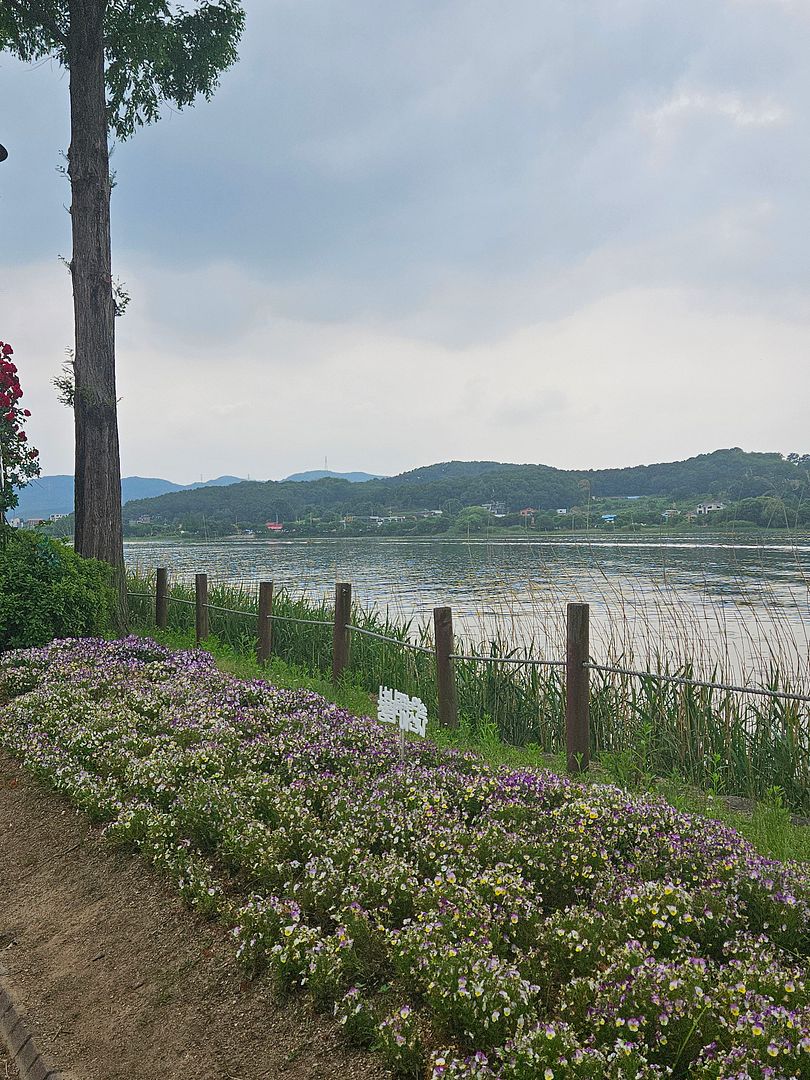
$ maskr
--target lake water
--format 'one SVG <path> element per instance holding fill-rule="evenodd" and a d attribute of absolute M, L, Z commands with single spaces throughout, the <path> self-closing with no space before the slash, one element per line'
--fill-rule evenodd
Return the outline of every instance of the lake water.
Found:
<path fill-rule="evenodd" d="M 587 540 L 318 539 L 259 539 L 212 541 L 131 541 L 124 544 L 127 565 L 147 570 L 166 565 L 175 578 L 192 579 L 195 572 L 208 572 L 210 582 L 254 583 L 270 579 L 295 595 L 332 596 L 335 581 L 351 581 L 356 602 L 386 610 L 397 619 L 429 620 L 435 605 L 451 605 L 457 631 L 476 644 L 499 631 L 517 644 L 533 641 L 536 653 L 559 656 L 566 602 L 583 599 L 592 605 L 592 654 L 641 660 L 656 652 L 671 652 L 676 643 L 696 661 L 701 672 L 708 675 L 718 661 L 730 672 L 752 675 L 772 656 L 803 679 L 810 678 L 810 543 L 769 543 L 671 539 L 635 540 L 631 538 Z"/>

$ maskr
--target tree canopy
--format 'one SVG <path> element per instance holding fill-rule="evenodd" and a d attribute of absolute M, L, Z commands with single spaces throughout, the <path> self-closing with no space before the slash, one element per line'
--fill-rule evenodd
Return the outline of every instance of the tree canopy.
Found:
<path fill-rule="evenodd" d="M 110 129 L 120 140 L 130 137 L 137 127 L 154 122 L 159 116 L 162 102 L 170 102 L 177 110 L 191 104 L 199 94 L 208 100 L 216 88 L 221 72 L 235 62 L 245 16 L 239 0 L 219 0 L 197 3 L 192 10 L 160 0 L 107 0 L 104 16 L 104 44 L 106 59 L 107 121 Z M 0 8 L 0 50 L 10 50 L 26 63 L 52 55 L 67 68 L 71 4 L 66 0 L 6 0 Z"/>

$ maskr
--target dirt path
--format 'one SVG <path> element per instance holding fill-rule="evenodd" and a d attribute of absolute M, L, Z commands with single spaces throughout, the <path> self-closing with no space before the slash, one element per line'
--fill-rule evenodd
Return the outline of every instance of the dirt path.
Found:
<path fill-rule="evenodd" d="M 42 1053 L 71 1080 L 326 1080 L 381 1080 L 386 1074 L 369 1054 L 346 1051 L 328 1019 L 314 1014 L 300 998 L 281 1006 L 273 1002 L 265 986 L 241 980 L 226 933 L 189 913 L 168 887 L 142 861 L 113 853 L 84 818 L 36 782 L 0 753 L 0 956 Z M 5 1080 L 5 1062 L 0 1052 L 0 1080 Z"/>

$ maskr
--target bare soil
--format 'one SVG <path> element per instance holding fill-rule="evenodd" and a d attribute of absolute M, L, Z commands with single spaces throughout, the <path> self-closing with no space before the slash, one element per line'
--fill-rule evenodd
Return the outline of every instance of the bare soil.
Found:
<path fill-rule="evenodd" d="M 17 1080 L 19 1074 L 1 1039 L 0 1040 L 0 1080 Z"/>
<path fill-rule="evenodd" d="M 387 1075 L 372 1055 L 346 1048 L 330 1018 L 315 1013 L 301 997 L 278 1003 L 262 981 L 242 980 L 226 930 L 190 914 L 170 888 L 142 860 L 113 852 L 89 821 L 0 752 L 0 959 L 44 1057 L 69 1080 L 292 1080 L 380 1080 Z M 0 1080 L 15 1073 L 0 1048 Z"/>

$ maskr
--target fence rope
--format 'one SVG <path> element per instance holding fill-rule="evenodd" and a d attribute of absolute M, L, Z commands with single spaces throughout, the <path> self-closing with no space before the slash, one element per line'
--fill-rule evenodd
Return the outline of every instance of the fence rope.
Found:
<path fill-rule="evenodd" d="M 273 621 L 283 621 L 301 624 L 314 625 L 328 627 L 333 627 L 333 622 L 329 620 L 308 619 L 289 616 L 283 616 L 271 613 L 268 617 Z"/>
<path fill-rule="evenodd" d="M 672 684 L 693 686 L 702 688 L 722 690 L 739 693 L 751 694 L 759 696 L 805 702 L 810 702 L 810 696 L 786 691 L 776 691 L 758 687 L 744 686 L 699 680 L 681 676 L 673 676 L 645 671 L 641 671 L 608 665 L 603 665 L 586 662 L 584 666 L 593 671 L 643 678 L 648 678 Z"/>
<path fill-rule="evenodd" d="M 332 627 L 334 623 L 330 620 L 323 620 L 300 618 L 270 613 L 267 617 L 273 621 L 284 621 L 302 624 Z M 229 613 L 258 619 L 258 612 L 249 610 L 228 608 L 207 603 L 204 607 L 211 611 Z M 196 601 L 172 596 L 168 596 L 169 602 L 196 606 Z M 150 599 L 154 599 L 153 594 L 128 592 L 127 596 Z"/>
<path fill-rule="evenodd" d="M 415 651 L 429 655 L 434 655 L 433 649 L 404 640 L 398 639 L 350 624 L 346 628 L 352 631 L 372 638 L 397 645 Z"/>
<path fill-rule="evenodd" d="M 562 668 L 566 667 L 566 661 L 560 660 L 537 659 L 529 658 L 505 657 L 459 654 L 452 653 L 449 658 L 453 660 L 471 661 L 489 663 L 503 663 L 519 665 Z"/>
<path fill-rule="evenodd" d="M 810 702 L 810 695 L 784 691 L 777 691 L 764 688 L 714 682 L 589 662 L 583 665 L 590 670 L 605 674 L 614 674 L 645 679 L 650 679 L 675 685 L 684 685 L 797 702 Z M 449 659 L 462 661 L 556 668 L 565 668 L 568 664 L 563 660 L 555 660 L 451 653 Z M 346 628 L 359 634 L 432 656 L 435 650 L 349 624 Z M 305 625 L 332 627 L 333 621 L 284 616 L 270 613 L 267 617 L 274 621 L 282 621 Z M 257 618 L 258 612 L 233 609 L 207 604 L 209 610 Z M 196 601 L 169 596 L 170 602 L 196 606 Z M 127 597 L 153 599 L 152 593 L 127 592 Z"/>

